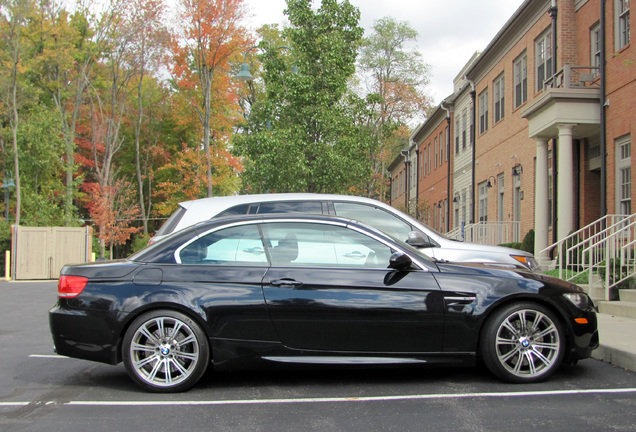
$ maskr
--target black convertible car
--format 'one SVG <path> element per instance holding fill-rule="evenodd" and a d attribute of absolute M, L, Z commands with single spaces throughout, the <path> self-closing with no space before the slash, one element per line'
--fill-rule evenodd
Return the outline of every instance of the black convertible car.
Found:
<path fill-rule="evenodd" d="M 535 382 L 549 377 L 562 362 L 571 364 L 589 356 L 598 343 L 596 315 L 591 300 L 576 285 L 507 265 L 463 265 L 434 262 L 410 246 L 356 221 L 324 216 L 259 215 L 208 221 L 178 232 L 125 260 L 64 266 L 59 282 L 57 303 L 50 311 L 50 327 L 57 354 L 112 364 L 123 361 L 132 379 L 146 390 L 160 392 L 184 391 L 197 383 L 211 362 L 216 369 L 253 367 L 260 363 L 333 364 L 473 364 L 479 357 L 496 376 L 512 382 Z"/>

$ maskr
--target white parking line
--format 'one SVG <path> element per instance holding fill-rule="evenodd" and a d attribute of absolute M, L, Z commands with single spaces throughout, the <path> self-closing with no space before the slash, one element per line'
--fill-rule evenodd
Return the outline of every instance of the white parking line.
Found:
<path fill-rule="evenodd" d="M 282 399 L 273 399 L 198 401 L 78 401 L 58 402 L 54 401 L 38 402 L 39 405 L 80 406 L 115 406 L 119 407 L 156 406 L 196 406 L 229 405 L 266 404 L 326 403 L 359 402 L 396 401 L 448 399 L 481 398 L 535 397 L 540 396 L 560 396 L 594 394 L 613 394 L 636 393 L 636 388 L 625 388 L 623 389 L 592 389 L 570 390 L 539 391 L 521 392 L 499 392 L 444 394 L 412 395 L 352 397 L 306 398 Z M 5 407 L 22 406 L 29 405 L 31 402 L 0 402 L 0 408 Z"/>
<path fill-rule="evenodd" d="M 49 355 L 44 355 L 32 354 L 27 357 L 32 358 L 48 358 L 65 359 L 70 357 L 55 354 Z"/>

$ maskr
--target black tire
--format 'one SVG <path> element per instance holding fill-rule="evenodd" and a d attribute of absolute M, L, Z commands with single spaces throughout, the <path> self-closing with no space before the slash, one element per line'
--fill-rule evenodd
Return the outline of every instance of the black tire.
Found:
<path fill-rule="evenodd" d="M 483 328 L 480 346 L 483 359 L 486 366 L 495 375 L 504 380 L 515 383 L 530 383 L 542 381 L 550 376 L 559 366 L 563 360 L 565 348 L 565 336 L 560 322 L 552 312 L 539 304 L 525 302 L 506 306 L 494 313 Z"/>
<path fill-rule="evenodd" d="M 145 314 L 135 319 L 126 332 L 122 344 L 122 356 L 127 372 L 138 385 L 147 391 L 164 393 L 185 391 L 194 386 L 207 369 L 210 357 L 209 347 L 206 335 L 197 323 L 184 314 L 168 310 L 157 310 Z"/>

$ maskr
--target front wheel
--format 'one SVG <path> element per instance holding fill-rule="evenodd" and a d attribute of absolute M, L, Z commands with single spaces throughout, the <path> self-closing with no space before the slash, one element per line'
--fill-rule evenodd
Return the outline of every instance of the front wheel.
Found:
<path fill-rule="evenodd" d="M 160 310 L 145 314 L 136 319 L 127 330 L 123 340 L 122 357 L 128 373 L 136 383 L 146 390 L 154 392 L 178 392 L 187 390 L 195 384 L 206 371 L 209 360 L 209 348 L 205 334 L 197 323 L 182 313 L 166 310 Z"/>
<path fill-rule="evenodd" d="M 561 324 L 552 312 L 540 305 L 532 303 L 521 303 L 505 307 L 494 314 L 485 325 L 481 340 L 481 350 L 484 361 L 489 370 L 498 377 L 510 382 L 521 383 L 537 382 L 545 379 L 557 369 L 563 359 L 564 353 L 565 339 Z"/>

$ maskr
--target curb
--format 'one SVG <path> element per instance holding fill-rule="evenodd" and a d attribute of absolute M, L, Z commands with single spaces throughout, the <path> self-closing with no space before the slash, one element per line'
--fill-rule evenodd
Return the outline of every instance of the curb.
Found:
<path fill-rule="evenodd" d="M 601 346 L 592 352 L 592 358 L 606 362 L 618 367 L 631 371 L 636 372 L 636 355 L 619 349 L 601 345 Z"/>

